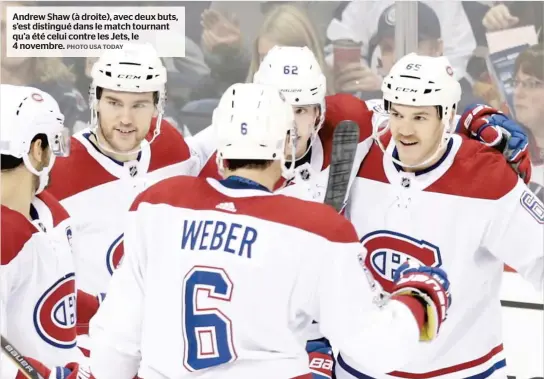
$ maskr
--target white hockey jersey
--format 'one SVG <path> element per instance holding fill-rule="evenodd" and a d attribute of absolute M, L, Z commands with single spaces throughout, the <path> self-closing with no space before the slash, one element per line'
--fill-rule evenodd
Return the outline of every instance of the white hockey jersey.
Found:
<path fill-rule="evenodd" d="M 544 281 L 544 206 L 506 163 L 502 155 L 474 141 L 463 140 L 458 136 L 453 136 L 443 158 L 432 167 L 415 174 L 402 171 L 391 159 L 395 146 L 388 135 L 386 143 L 388 153 L 384 154 L 377 145 L 373 146 L 360 169 L 351 194 L 347 214 L 355 225 L 361 241 L 367 250 L 366 265 L 386 292 L 391 289 L 393 273 L 408 257 L 430 266 L 444 267 L 452 286 L 452 305 L 438 339 L 420 348 L 417 360 L 385 376 L 375 372 L 371 368 L 361 371 L 353 368 L 349 359 L 340 354 L 337 364 L 337 375 L 339 379 L 356 377 L 397 378 L 504 378 L 506 362 L 503 348 L 500 293 L 504 262 L 513 267 L 537 289 L 541 289 Z"/>
<path fill-rule="evenodd" d="M 48 190 L 57 198 L 70 214 L 82 245 L 76 253 L 75 258 L 79 289 L 91 294 L 106 293 L 111 276 L 122 257 L 123 230 L 128 209 L 138 194 L 151 185 L 165 178 L 177 175 L 195 175 L 198 168 L 196 160 L 190 158 L 189 150 L 180 133 L 163 120 L 160 134 L 151 145 L 146 140 L 142 144 L 142 149 L 138 160 L 124 163 L 116 161 L 101 153 L 89 139 L 90 129 L 83 130 L 72 138 L 71 157 L 57 159 L 51 175 L 51 185 Z"/>
<path fill-rule="evenodd" d="M 298 166 L 295 177 L 288 186 L 284 187 L 285 181 L 280 181 L 277 185 L 278 193 L 312 201 L 323 202 L 327 185 L 329 173 L 329 167 L 332 155 L 332 140 L 335 127 L 343 120 L 353 120 L 359 125 L 359 142 L 354 167 L 358 167 L 372 144 L 372 123 L 381 121 L 383 115 L 369 110 L 367 104 L 375 106 L 378 102 L 367 103 L 349 94 L 338 94 L 326 97 L 326 118 L 311 149 L 308 163 Z M 195 155 L 199 157 L 202 167 L 199 176 L 220 179 L 216 162 L 216 143 L 213 128 L 209 127 L 196 135 L 187 139 L 188 144 Z M 351 173 L 355 176 L 356 170 Z"/>
<path fill-rule="evenodd" d="M 410 304 L 395 300 L 380 309 L 372 302 L 376 294 L 367 275 L 359 263 L 361 248 L 353 226 L 330 207 L 268 192 L 248 186 L 234 187 L 230 180 L 219 182 L 213 179 L 175 177 L 158 183 L 140 195 L 132 207 L 124 240 L 125 258 L 113 277 L 108 295 L 91 323 L 90 332 L 93 348 L 90 370 L 99 379 L 131 379 L 135 374 L 146 379 L 215 378 L 249 378 L 270 379 L 299 377 L 310 378 L 304 331 L 313 320 L 317 320 L 321 331 L 337 347 L 355 360 L 371 362 L 373 369 L 387 371 L 410 360 L 419 343 L 419 329 Z"/>
<path fill-rule="evenodd" d="M 46 190 L 34 199 L 32 215 L 35 221 L 30 222 L 24 215 L 1 205 L 1 256 L 0 279 L 0 319 L 1 333 L 25 356 L 36 359 L 50 368 L 64 365 L 70 362 L 81 362 L 83 356 L 76 346 L 76 287 L 73 258 L 71 247 L 72 231 L 69 216 L 59 203 Z M 4 354 L 0 354 L 1 379 L 14 379 L 17 374 L 17 368 Z"/>

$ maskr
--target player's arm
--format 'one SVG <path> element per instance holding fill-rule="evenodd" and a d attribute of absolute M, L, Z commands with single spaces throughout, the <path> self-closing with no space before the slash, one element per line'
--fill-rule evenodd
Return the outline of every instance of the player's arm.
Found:
<path fill-rule="evenodd" d="M 400 368 L 413 359 L 417 354 L 420 341 L 435 338 L 440 324 L 445 318 L 445 310 L 441 313 L 437 292 L 420 284 L 431 282 L 438 287 L 433 278 L 422 271 L 415 274 L 426 279 L 420 283 L 409 275 L 402 277 L 390 301 L 379 308 L 380 292 L 369 272 L 359 263 L 364 261 L 364 250 L 358 241 L 355 230 L 351 224 L 340 216 L 336 216 L 341 220 L 335 234 L 344 233 L 345 242 L 320 241 L 314 248 L 320 252 L 314 260 L 319 279 L 315 293 L 315 308 L 312 315 L 319 323 L 321 331 L 340 352 L 341 356 L 349 360 L 356 369 L 363 370 L 364 367 L 375 372 L 386 373 Z M 431 334 L 429 327 L 432 324 L 434 329 Z"/>
<path fill-rule="evenodd" d="M 141 340 L 141 325 L 143 316 L 145 259 L 146 249 L 143 239 L 144 233 L 143 216 L 137 208 L 139 203 L 139 196 L 130 210 L 124 236 L 124 257 L 119 267 L 112 277 L 107 296 L 90 323 L 90 336 L 92 349 L 90 361 L 91 373 L 101 379 L 131 379 L 136 376 L 141 358 L 140 344 Z"/>
<path fill-rule="evenodd" d="M 209 126 L 196 134 L 187 138 L 186 137 L 186 142 L 190 149 L 192 155 L 198 157 L 200 164 L 201 169 L 213 154 L 217 147 L 216 138 L 215 133 L 212 126 Z"/>
<path fill-rule="evenodd" d="M 542 291 L 544 287 L 544 205 L 521 180 L 514 177 L 517 181 L 513 189 L 494 204 L 494 217 L 489 225 L 483 240 L 483 246 L 490 252 L 502 261 L 512 267 L 534 286 L 538 291 Z M 504 174 L 515 175 L 511 172 Z"/>

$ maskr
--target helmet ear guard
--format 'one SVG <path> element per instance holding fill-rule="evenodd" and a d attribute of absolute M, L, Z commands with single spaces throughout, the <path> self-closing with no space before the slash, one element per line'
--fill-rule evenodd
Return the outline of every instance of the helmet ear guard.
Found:
<path fill-rule="evenodd" d="M 425 165 L 435 159 L 437 155 L 448 142 L 455 130 L 454 118 L 456 113 L 458 103 L 461 97 L 461 87 L 459 83 L 454 77 L 450 62 L 446 57 L 434 57 L 422 56 L 412 53 L 401 58 L 392 68 L 389 74 L 385 76 L 382 83 L 383 105 L 386 112 L 390 112 L 391 104 L 397 104 L 411 106 L 433 106 L 437 107 L 438 114 L 444 128 L 442 138 L 435 154 L 424 161 L 414 166 L 407 165 L 392 156 L 393 161 L 400 166 L 414 168 Z M 373 132 L 374 138 L 384 153 L 386 151 L 380 138 L 389 131 L 389 124 L 379 130 L 376 126 Z"/>

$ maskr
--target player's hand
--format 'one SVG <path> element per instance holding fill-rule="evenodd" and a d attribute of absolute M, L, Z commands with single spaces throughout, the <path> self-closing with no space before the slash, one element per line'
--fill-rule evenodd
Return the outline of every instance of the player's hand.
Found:
<path fill-rule="evenodd" d="M 309 358 L 309 366 L 313 379 L 332 379 L 334 363 L 334 358 L 332 349 L 328 340 L 323 338 L 316 340 L 308 341 L 306 347 Z"/>
<path fill-rule="evenodd" d="M 529 183 L 531 178 L 531 163 L 528 148 L 529 139 L 526 133 L 521 126 L 509 118 L 500 111 L 486 105 L 474 104 L 467 107 L 460 119 L 457 127 L 457 131 L 466 135 L 498 150 L 503 154 L 512 167 L 524 181 L 525 183 Z"/>
<path fill-rule="evenodd" d="M 394 276 L 395 286 L 390 297 L 408 295 L 417 298 L 423 305 L 425 309 L 425 322 L 421 330 L 420 341 L 432 341 L 437 337 L 442 323 L 446 320 L 447 315 L 447 311 L 451 305 L 451 296 L 449 292 L 449 282 L 446 272 L 439 268 L 423 266 L 409 261 L 400 266 L 396 271 Z"/>
<path fill-rule="evenodd" d="M 52 370 L 47 367 L 39 361 L 33 358 L 25 357 L 25 358 L 39 374 L 45 379 L 95 379 L 90 373 L 90 371 L 84 368 L 77 363 L 70 363 L 65 366 L 60 366 L 56 367 Z M 15 379 L 26 379 L 26 376 L 19 370 Z"/>

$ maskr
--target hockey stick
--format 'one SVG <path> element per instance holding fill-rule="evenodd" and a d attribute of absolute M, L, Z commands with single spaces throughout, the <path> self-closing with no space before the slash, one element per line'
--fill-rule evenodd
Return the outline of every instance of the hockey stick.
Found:
<path fill-rule="evenodd" d="M 324 203 L 333 207 L 339 212 L 343 210 L 350 184 L 350 180 L 359 140 L 359 125 L 353 121 L 345 120 L 339 123 L 336 127 L 333 135 L 331 159 L 328 182 L 325 196 Z"/>
<path fill-rule="evenodd" d="M 1 346 L 3 351 L 15 364 L 27 379 L 45 379 L 39 373 L 24 357 L 14 346 L 10 344 L 8 340 L 2 335 L 1 338 Z"/>

